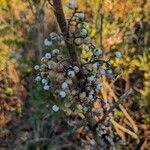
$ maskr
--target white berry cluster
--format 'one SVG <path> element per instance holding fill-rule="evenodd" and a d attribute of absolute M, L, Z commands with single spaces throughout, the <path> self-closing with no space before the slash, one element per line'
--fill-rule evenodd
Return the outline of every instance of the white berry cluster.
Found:
<path fill-rule="evenodd" d="M 78 66 L 72 65 L 69 58 L 65 54 L 65 41 L 62 35 L 59 35 L 53 32 L 44 41 L 45 47 L 50 47 L 50 51 L 46 53 L 44 57 L 41 60 L 41 65 L 36 65 L 35 70 L 39 71 L 38 76 L 34 79 L 37 81 L 41 81 L 43 85 L 43 89 L 48 91 L 52 93 L 55 98 L 63 101 L 65 105 L 61 108 L 57 103 L 52 106 L 52 111 L 57 112 L 62 108 L 66 113 L 68 115 L 74 115 L 82 117 L 80 118 L 85 118 L 85 116 L 96 118 L 102 118 L 106 112 L 111 108 L 113 104 L 112 100 L 105 103 L 101 97 L 101 90 L 103 86 L 101 79 L 102 76 L 106 76 L 107 78 L 111 79 L 115 77 L 115 68 L 107 61 L 103 57 L 103 51 L 101 48 L 97 48 L 92 44 L 88 35 L 88 32 L 86 28 L 87 22 L 84 13 L 78 10 L 75 3 L 72 1 L 70 1 L 67 6 L 71 9 L 73 9 L 73 13 L 68 22 L 70 36 L 73 41 L 78 49 L 82 48 L 86 51 L 92 53 L 91 57 L 87 60 L 81 61 L 82 59 L 79 55 L 80 64 L 82 65 Z M 104 123 L 99 126 L 97 130 L 100 137 L 107 135 L 110 130 L 111 123 L 110 122 L 110 118 L 107 118 Z M 102 109 L 96 108 L 92 108 L 96 100 L 102 105 Z M 106 136 L 106 140 L 110 143 L 113 143 L 113 132 L 110 136 Z M 80 83 L 79 74 L 82 71 L 85 76 L 84 81 Z M 121 58 L 122 56 L 121 52 L 117 51 L 114 54 L 115 57 Z"/>

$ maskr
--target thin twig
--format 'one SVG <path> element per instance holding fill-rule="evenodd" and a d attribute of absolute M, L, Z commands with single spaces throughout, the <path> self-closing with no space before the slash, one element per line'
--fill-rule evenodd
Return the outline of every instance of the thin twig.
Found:
<path fill-rule="evenodd" d="M 100 14 L 100 21 L 101 19 L 100 26 L 100 47 L 104 48 L 103 47 L 103 25 L 104 15 L 102 14 Z"/>
<path fill-rule="evenodd" d="M 36 16 L 36 12 L 35 14 L 32 4 L 30 0 L 28 0 L 29 6 L 33 15 Z"/>
<path fill-rule="evenodd" d="M 97 126 L 98 128 L 99 123 L 103 122 L 109 115 L 112 111 L 113 113 L 113 110 L 119 106 L 122 102 L 122 101 L 128 97 L 128 96 L 134 92 L 132 91 L 134 90 L 130 89 L 125 93 L 124 93 L 114 105 L 110 108 L 108 112 L 106 112 L 106 113 L 95 125 L 93 129 L 96 130 Z"/>
<path fill-rule="evenodd" d="M 48 0 L 48 2 L 51 6 L 52 8 L 54 6 L 51 1 L 52 0 Z"/>

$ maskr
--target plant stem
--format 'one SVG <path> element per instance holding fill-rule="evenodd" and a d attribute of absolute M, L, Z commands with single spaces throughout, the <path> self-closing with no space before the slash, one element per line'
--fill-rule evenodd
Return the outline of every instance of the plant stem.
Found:
<path fill-rule="evenodd" d="M 85 77 L 85 76 L 81 68 L 81 65 L 79 60 L 78 59 L 76 51 L 76 46 L 73 39 L 69 34 L 69 32 L 68 25 L 67 25 L 63 9 L 61 0 L 53 0 L 54 13 L 60 28 L 63 35 L 65 39 L 66 47 L 67 45 L 68 50 L 72 65 L 74 66 L 78 66 L 79 67 L 81 71 L 77 74 L 77 77 L 80 79 L 84 79 Z"/>

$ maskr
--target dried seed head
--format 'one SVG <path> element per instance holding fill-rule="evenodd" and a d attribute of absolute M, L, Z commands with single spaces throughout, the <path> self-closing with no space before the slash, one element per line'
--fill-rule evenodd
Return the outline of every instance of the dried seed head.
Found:
<path fill-rule="evenodd" d="M 58 90 L 55 90 L 53 94 L 55 98 L 58 98 L 59 96 L 59 92 L 61 92 L 57 89 Z"/>
<path fill-rule="evenodd" d="M 42 57 L 41 62 L 43 63 L 47 63 L 48 61 L 48 59 L 44 57 Z"/>
<path fill-rule="evenodd" d="M 87 93 L 83 92 L 79 95 L 79 97 L 81 100 L 86 98 L 86 94 Z"/>
<path fill-rule="evenodd" d="M 67 79 L 66 82 L 67 84 L 71 86 L 73 83 L 71 79 Z"/>
<path fill-rule="evenodd" d="M 65 78 L 64 77 L 63 73 L 60 74 L 60 72 L 56 77 L 56 75 L 55 73 L 56 82 L 61 83 L 63 82 Z"/>
<path fill-rule="evenodd" d="M 88 37 L 84 38 L 83 42 L 86 44 L 90 44 L 91 39 L 89 38 L 91 37 Z"/>
<path fill-rule="evenodd" d="M 48 74 L 48 78 L 50 79 L 54 79 L 56 76 L 56 72 L 52 70 L 50 70 Z"/>
<path fill-rule="evenodd" d="M 70 21 L 70 25 L 72 26 L 76 26 L 77 24 L 77 22 L 75 21 Z"/>
<path fill-rule="evenodd" d="M 75 40 L 75 44 L 79 46 L 80 45 L 83 43 L 83 39 L 81 38 L 76 38 Z"/>
<path fill-rule="evenodd" d="M 80 71 L 79 67 L 75 66 L 73 68 L 76 74 L 77 73 Z"/>
<path fill-rule="evenodd" d="M 106 73 L 107 72 L 103 69 L 100 69 L 100 73 L 101 75 L 105 75 Z"/>
<path fill-rule="evenodd" d="M 58 36 L 57 33 L 53 32 L 49 34 L 51 35 L 50 36 L 52 40 L 56 40 Z"/>
<path fill-rule="evenodd" d="M 49 69 L 54 69 L 56 66 L 56 62 L 55 62 L 51 60 L 50 61 L 49 60 L 47 64 Z"/>
<path fill-rule="evenodd" d="M 57 58 L 58 61 L 62 61 L 64 59 L 63 55 L 58 55 Z"/>
<path fill-rule="evenodd" d="M 46 64 L 42 64 L 40 68 L 40 71 L 47 71 L 47 65 Z"/>
<path fill-rule="evenodd" d="M 79 110 L 82 110 L 83 108 L 81 104 L 78 104 L 77 107 Z"/>
<path fill-rule="evenodd" d="M 52 52 L 52 53 L 54 56 L 59 54 L 60 50 L 59 52 L 59 49 L 54 49 Z"/>
<path fill-rule="evenodd" d="M 58 63 L 57 64 L 55 68 L 56 71 L 58 72 L 62 72 L 64 67 L 63 66 L 62 64 Z"/>
<path fill-rule="evenodd" d="M 76 90 L 72 90 L 71 92 L 72 96 L 74 96 L 78 93 L 77 92 Z"/>

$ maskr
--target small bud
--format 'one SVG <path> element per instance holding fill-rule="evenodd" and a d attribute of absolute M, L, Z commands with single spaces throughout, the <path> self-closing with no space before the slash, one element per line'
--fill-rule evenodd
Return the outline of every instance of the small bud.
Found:
<path fill-rule="evenodd" d="M 73 83 L 71 79 L 67 79 L 66 82 L 67 84 L 71 86 Z"/>
<path fill-rule="evenodd" d="M 51 69 L 48 73 L 48 78 L 50 79 L 54 79 L 52 78 L 56 77 L 56 72 L 52 70 Z"/>
<path fill-rule="evenodd" d="M 35 79 L 35 81 L 41 81 L 41 77 L 39 76 L 38 75 Z"/>
<path fill-rule="evenodd" d="M 75 72 L 71 70 L 69 71 L 67 72 L 69 73 L 67 73 L 69 77 L 73 77 L 71 78 L 75 77 Z"/>
<path fill-rule="evenodd" d="M 71 94 L 74 96 L 78 93 L 77 92 L 76 90 L 72 90 Z"/>
<path fill-rule="evenodd" d="M 75 9 L 76 7 L 76 5 L 75 0 L 69 0 L 68 4 L 67 2 L 67 7 L 70 9 Z"/>
<path fill-rule="evenodd" d="M 82 110 L 83 106 L 82 108 L 82 105 L 78 104 L 77 107 L 79 110 Z"/>
<path fill-rule="evenodd" d="M 87 35 L 87 30 L 86 29 L 82 29 L 81 32 L 81 34 L 83 37 Z"/>
<path fill-rule="evenodd" d="M 74 17 L 71 17 L 71 21 L 76 21 L 77 17 L 76 16 L 72 16 Z"/>
<path fill-rule="evenodd" d="M 93 69 L 97 70 L 98 68 L 98 64 L 96 63 L 95 62 L 92 66 Z"/>
<path fill-rule="evenodd" d="M 86 93 L 84 92 L 82 92 L 79 96 L 80 99 L 85 99 L 86 97 Z"/>
<path fill-rule="evenodd" d="M 59 94 L 61 98 L 62 98 L 66 97 L 66 93 L 64 91 L 60 91 Z"/>
<path fill-rule="evenodd" d="M 81 19 L 84 19 L 85 17 L 84 13 L 79 13 L 78 17 Z"/>
<path fill-rule="evenodd" d="M 44 57 L 42 57 L 41 60 L 42 63 L 47 63 L 48 59 Z"/>
<path fill-rule="evenodd" d="M 58 83 L 62 83 L 64 80 L 64 76 L 61 72 L 61 74 L 59 73 L 56 78 L 56 80 Z M 56 74 L 55 75 L 56 77 Z"/>
<path fill-rule="evenodd" d="M 47 46 L 51 46 L 52 45 L 52 41 L 50 41 L 46 38 L 44 41 L 44 45 Z"/>
<path fill-rule="evenodd" d="M 39 65 L 35 65 L 34 69 L 37 70 L 41 67 Z"/>
<path fill-rule="evenodd" d="M 51 58 L 51 54 L 50 53 L 46 53 L 45 56 L 46 59 L 50 59 Z"/>
<path fill-rule="evenodd" d="M 50 36 L 52 40 L 56 40 L 58 36 L 55 32 L 51 32 L 53 33 L 50 33 Z"/>
<path fill-rule="evenodd" d="M 121 73 L 122 69 L 121 67 L 116 67 L 114 71 L 116 73 Z"/>
<path fill-rule="evenodd" d="M 110 70 L 107 70 L 107 74 L 110 75 L 114 74 L 113 73 L 112 69 L 108 69 Z"/>
<path fill-rule="evenodd" d="M 77 22 L 75 21 L 70 21 L 70 25 L 75 26 L 77 25 Z"/>
<path fill-rule="evenodd" d="M 44 84 L 48 84 L 48 79 L 42 79 L 42 83 Z"/>
<path fill-rule="evenodd" d="M 88 51 L 90 50 L 89 46 L 85 45 L 84 48 L 87 52 Z"/>
<path fill-rule="evenodd" d="M 102 86 L 101 82 L 100 84 L 99 82 L 96 86 L 97 89 L 100 90 Z"/>
<path fill-rule="evenodd" d="M 84 43 L 85 44 L 89 44 L 91 40 L 90 37 L 86 37 L 86 39 L 85 37 L 83 41 Z"/>
<path fill-rule="evenodd" d="M 87 22 L 83 22 L 82 25 L 85 29 L 87 26 Z"/>
<path fill-rule="evenodd" d="M 62 61 L 63 59 L 63 55 L 58 55 L 57 58 L 58 61 Z"/>
<path fill-rule="evenodd" d="M 73 68 L 76 74 L 77 73 L 80 71 L 79 67 L 75 66 Z"/>
<path fill-rule="evenodd" d="M 100 69 L 100 73 L 101 75 L 105 75 L 106 73 L 107 72 L 103 69 Z"/>
<path fill-rule="evenodd" d="M 93 100 L 93 95 L 90 94 L 88 97 L 89 100 Z"/>
<path fill-rule="evenodd" d="M 122 56 L 121 52 L 120 51 L 116 51 L 115 54 L 116 57 L 121 58 Z"/>
<path fill-rule="evenodd" d="M 95 80 L 94 76 L 91 76 L 86 79 L 89 81 L 94 81 Z"/>
<path fill-rule="evenodd" d="M 43 88 L 45 89 L 43 90 L 49 90 L 50 87 L 47 85 L 46 84 Z"/>
<path fill-rule="evenodd" d="M 59 106 L 55 105 L 53 105 L 52 110 L 56 112 L 60 111 L 59 110 Z"/>
<path fill-rule="evenodd" d="M 59 52 L 59 49 L 54 49 L 52 53 L 54 56 L 59 54 L 60 50 Z"/>
<path fill-rule="evenodd" d="M 95 55 L 98 56 L 102 55 L 103 51 L 100 49 L 96 49 L 94 52 Z"/>
<path fill-rule="evenodd" d="M 56 67 L 56 63 L 54 61 L 50 60 L 50 62 L 49 60 L 47 64 L 49 69 L 52 69 Z"/>
<path fill-rule="evenodd" d="M 81 45 L 83 42 L 82 38 L 76 38 L 74 42 L 75 42 L 76 45 Z"/>
<path fill-rule="evenodd" d="M 46 71 L 47 69 L 47 65 L 43 64 L 42 63 L 40 70 L 41 71 Z"/>
<path fill-rule="evenodd" d="M 64 40 L 60 40 L 62 41 L 58 44 L 63 47 L 65 46 L 65 41 Z"/>
<path fill-rule="evenodd" d="M 64 89 L 64 90 L 68 88 L 68 84 L 65 82 L 63 83 L 62 84 L 62 89 Z"/>

